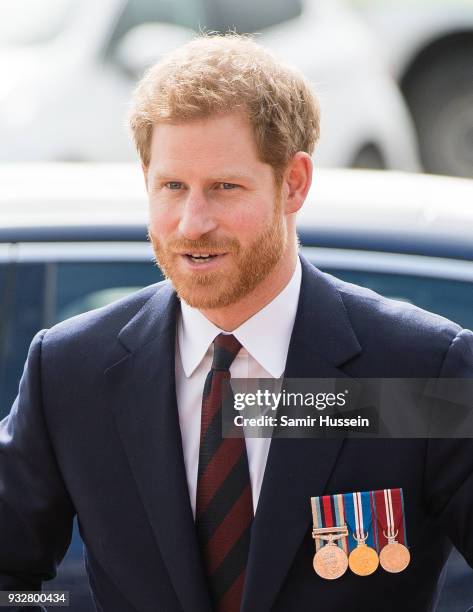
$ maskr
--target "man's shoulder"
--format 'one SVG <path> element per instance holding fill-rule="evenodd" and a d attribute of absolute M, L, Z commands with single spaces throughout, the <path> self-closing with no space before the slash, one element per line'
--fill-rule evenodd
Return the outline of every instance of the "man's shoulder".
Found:
<path fill-rule="evenodd" d="M 388 327 L 392 326 L 401 331 L 405 328 L 409 329 L 413 326 L 426 332 L 446 328 L 456 333 L 462 329 L 458 324 L 440 315 L 421 308 L 410 302 L 396 297 L 386 297 L 368 288 L 345 281 L 325 273 L 326 278 L 334 285 L 340 294 L 346 309 L 357 320 L 367 318 L 374 320 Z"/>
<path fill-rule="evenodd" d="M 301 256 L 301 261 L 303 265 L 303 282 L 301 289 L 305 288 L 309 291 L 311 308 L 319 304 L 330 310 L 332 318 L 337 316 L 340 323 L 348 323 L 357 336 L 363 337 L 374 333 L 378 336 L 389 334 L 401 337 L 415 335 L 428 337 L 439 335 L 451 338 L 458 334 L 462 329 L 460 325 L 440 315 L 421 308 L 412 303 L 394 296 L 386 297 L 369 288 L 342 280 L 336 276 L 322 271 L 315 267 L 306 259 Z"/>
<path fill-rule="evenodd" d="M 418 377 L 439 369 L 451 344 L 462 330 L 461 326 L 444 317 L 425 310 L 405 301 L 385 297 L 370 289 L 347 282 L 324 273 L 325 278 L 338 292 L 351 326 L 359 341 L 364 355 L 369 355 L 375 360 L 387 361 L 388 355 L 392 370 L 397 364 L 400 377 L 405 372 L 417 372 Z"/>

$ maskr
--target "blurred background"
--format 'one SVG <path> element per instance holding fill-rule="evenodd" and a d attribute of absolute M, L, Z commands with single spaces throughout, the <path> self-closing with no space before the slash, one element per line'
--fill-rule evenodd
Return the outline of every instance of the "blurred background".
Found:
<path fill-rule="evenodd" d="M 282 58 L 300 67 L 312 80 L 322 101 L 324 130 L 317 157 L 322 165 L 388 168 L 415 170 L 421 165 L 427 172 L 473 177 L 473 3 L 469 0 L 258 0 L 102 0 L 16 0 L 12 2 L 0 2 L 0 161 L 123 161 L 135 158 L 123 123 L 131 89 L 145 69 L 164 52 L 201 30 L 256 32 L 258 39 Z"/>
<path fill-rule="evenodd" d="M 315 263 L 343 277 L 448 316 L 463 325 L 473 326 L 473 0 L 198 0 L 0 0 L 0 418 L 7 414 L 16 394 L 28 347 L 35 332 L 69 316 L 104 304 L 160 278 L 152 263 L 145 232 L 146 206 L 136 155 L 126 128 L 126 114 L 132 90 L 146 68 L 175 46 L 193 37 L 197 31 L 232 31 L 252 33 L 282 59 L 299 67 L 312 81 L 322 106 L 322 137 L 314 157 L 317 167 L 358 169 L 361 174 L 329 174 L 321 182 L 321 202 L 325 196 L 327 209 L 351 220 L 351 229 L 328 224 L 325 233 L 302 228 L 303 244 L 309 248 L 326 247 L 330 252 L 316 252 Z M 51 588 L 71 589 L 73 612 L 93 610 L 84 573 L 79 525 L 75 526 L 71 548 Z M 456 553 L 451 558 L 438 610 L 463 612 L 473 604 L 473 572 Z M 372 234 L 352 229 L 365 202 L 370 202 L 369 214 L 381 219 Z M 460 178 L 409 180 L 406 173 L 419 172 Z M 391 170 L 389 182 L 364 173 L 360 169 Z M 380 267 L 372 271 L 373 251 Z M 352 265 L 341 264 L 344 255 Z M 347 194 L 338 192 L 345 183 Z"/>

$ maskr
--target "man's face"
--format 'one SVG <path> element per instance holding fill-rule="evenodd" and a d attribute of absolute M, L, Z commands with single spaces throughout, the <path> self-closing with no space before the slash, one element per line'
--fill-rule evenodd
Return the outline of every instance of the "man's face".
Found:
<path fill-rule="evenodd" d="M 150 207 L 149 234 L 159 266 L 171 281 L 180 297 L 193 307 L 204 309 L 224 307 L 234 303 L 250 293 L 278 264 L 286 248 L 287 232 L 280 194 L 276 187 L 272 168 L 259 160 L 252 131 L 246 117 L 233 113 L 204 120 L 197 120 L 176 124 L 160 124 L 154 127 L 151 149 L 151 159 L 147 175 Z"/>

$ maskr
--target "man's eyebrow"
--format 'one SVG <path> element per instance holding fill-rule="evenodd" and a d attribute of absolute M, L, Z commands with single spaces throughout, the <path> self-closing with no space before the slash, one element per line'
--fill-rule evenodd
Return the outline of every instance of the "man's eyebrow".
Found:
<path fill-rule="evenodd" d="M 177 173 L 174 175 L 156 172 L 151 175 L 151 180 L 153 181 L 157 181 L 157 180 L 161 181 L 165 180 L 166 181 L 177 181 Z"/>
<path fill-rule="evenodd" d="M 222 182 L 253 182 L 254 178 L 252 175 L 239 172 L 225 172 L 224 174 L 218 175 L 212 180 Z"/>
<path fill-rule="evenodd" d="M 236 171 L 228 171 L 216 175 L 210 178 L 211 181 L 222 182 L 239 182 L 237 181 L 253 182 L 254 178 L 252 175 Z M 158 172 L 153 173 L 151 177 L 152 182 L 161 181 L 175 181 L 184 182 L 184 178 L 180 177 L 179 173 L 172 174 L 168 172 L 164 173 Z"/>

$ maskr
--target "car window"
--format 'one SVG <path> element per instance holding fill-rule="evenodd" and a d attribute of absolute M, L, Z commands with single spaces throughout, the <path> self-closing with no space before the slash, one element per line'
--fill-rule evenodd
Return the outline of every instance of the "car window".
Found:
<path fill-rule="evenodd" d="M 215 30 L 224 32 L 230 29 L 240 32 L 254 32 L 299 16 L 302 12 L 302 0 L 246 0 L 195 0 L 191 3 L 186 0 L 130 0 L 126 4 L 115 28 L 110 44 L 112 46 L 131 29 L 142 24 L 152 22 L 160 22 L 169 23 L 186 27 L 196 30 Z"/>
<path fill-rule="evenodd" d="M 5 386 L 5 373 L 7 357 L 7 339 L 9 316 L 11 312 L 11 307 L 12 293 L 7 284 L 7 274 L 8 272 L 7 263 L 0 263 L 0 395 Z M 0 409 L 0 418 L 3 416 Z"/>
<path fill-rule="evenodd" d="M 9 297 L 6 293 L 7 271 L 7 262 L 0 262 L 0 327 L 0 335 L 2 329 L 4 326 L 8 308 Z"/>
<path fill-rule="evenodd" d="M 158 282 L 163 278 L 161 272 L 151 261 L 139 262 L 61 262 L 56 264 L 55 275 L 55 289 L 54 306 L 50 315 L 51 325 L 83 312 L 106 305 L 145 286 Z"/>
<path fill-rule="evenodd" d="M 3 365 L 0 361 L 0 418 L 8 413 L 16 396 L 28 349 L 34 335 L 42 328 L 50 327 L 58 322 L 91 309 L 103 306 L 145 286 L 162 280 L 162 274 L 152 262 L 61 262 L 16 264 L 11 282 L 14 289 L 11 293 L 9 307 L 11 314 L 8 324 L 4 326 L 2 346 Z"/>
<path fill-rule="evenodd" d="M 302 12 L 302 0 L 257 0 L 237 0 L 207 0 L 209 18 L 207 28 L 222 31 L 234 29 L 238 32 L 254 32 L 283 22 L 299 16 Z"/>
<path fill-rule="evenodd" d="M 324 270 L 344 280 L 367 287 L 389 298 L 405 300 L 429 311 L 442 315 L 466 328 L 473 329 L 473 283 L 441 278 L 432 278 L 402 274 L 382 273 L 324 268 Z"/>
<path fill-rule="evenodd" d="M 18 391 L 18 386 L 21 376 L 29 345 L 35 333 L 44 326 L 44 308 L 46 303 L 44 291 L 46 270 L 44 264 L 26 263 L 10 265 L 7 278 L 5 276 L 6 290 L 1 293 L 3 305 L 7 314 L 6 324 L 2 330 L 2 340 L 1 345 L 3 365 L 0 369 L 0 419 L 8 412 Z"/>
<path fill-rule="evenodd" d="M 168 23 L 190 28 L 197 31 L 207 23 L 207 17 L 204 0 L 193 0 L 193 2 L 188 2 L 188 0 L 129 0 L 125 5 L 116 25 L 109 45 L 112 46 L 124 36 L 131 29 L 145 23 L 155 22 Z"/>

